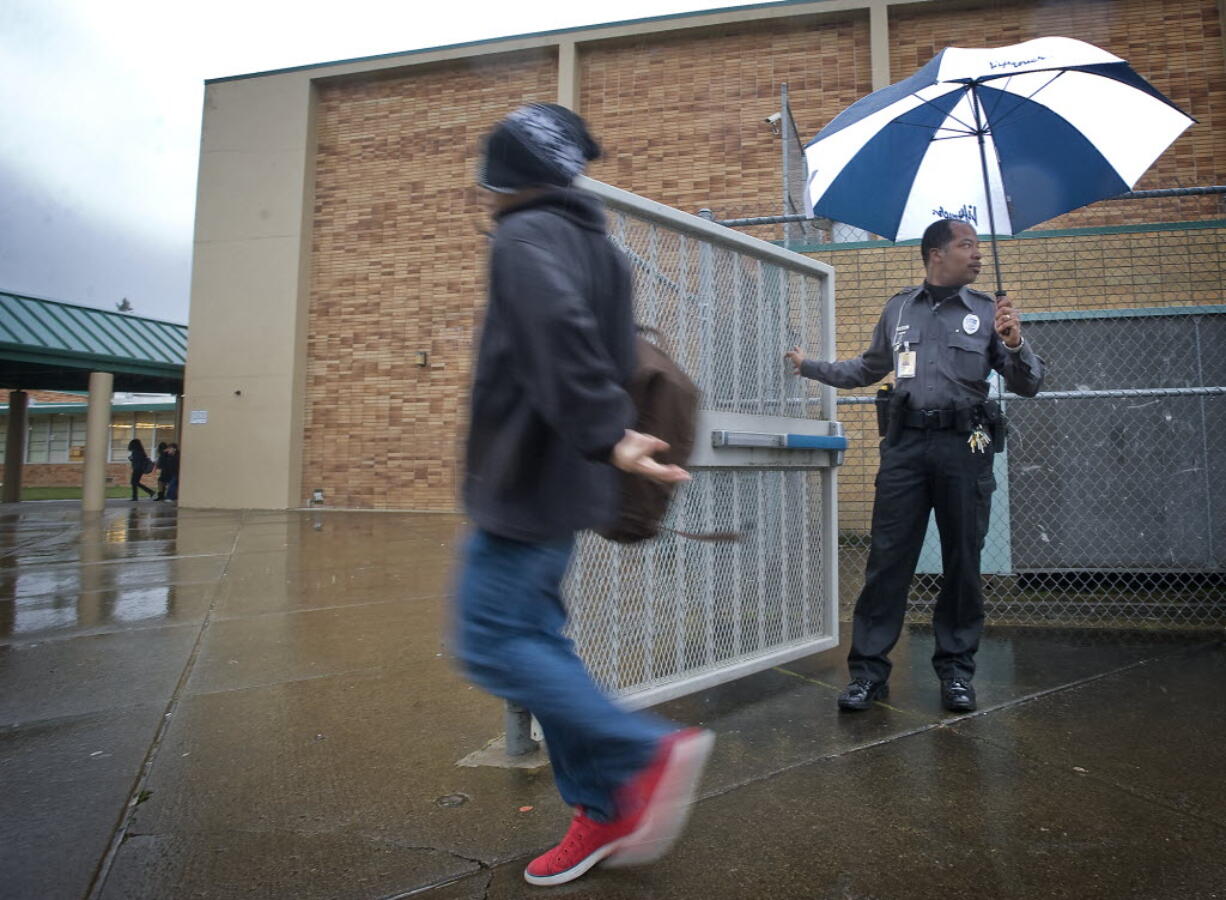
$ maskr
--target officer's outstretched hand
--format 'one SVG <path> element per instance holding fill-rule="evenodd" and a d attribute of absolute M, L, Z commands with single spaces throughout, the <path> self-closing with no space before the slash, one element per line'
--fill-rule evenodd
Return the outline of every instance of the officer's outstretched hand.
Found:
<path fill-rule="evenodd" d="M 1020 320 L 1010 300 L 1006 294 L 996 298 L 995 330 L 1007 347 L 1016 348 L 1022 343 Z"/>
<path fill-rule="evenodd" d="M 806 359 L 799 347 L 794 347 L 784 354 L 785 358 L 791 362 L 794 368 L 794 374 L 800 374 L 801 366 Z"/>
<path fill-rule="evenodd" d="M 669 446 L 666 442 L 656 437 L 627 429 L 624 436 L 613 448 L 610 460 L 613 465 L 620 470 L 639 475 L 661 483 L 677 483 L 689 481 L 690 475 L 680 466 L 663 464 L 652 458 L 655 454 L 667 450 Z"/>

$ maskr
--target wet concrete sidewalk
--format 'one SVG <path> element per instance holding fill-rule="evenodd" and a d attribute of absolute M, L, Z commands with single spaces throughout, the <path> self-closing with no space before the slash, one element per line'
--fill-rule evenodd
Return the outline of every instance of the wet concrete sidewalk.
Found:
<path fill-rule="evenodd" d="M 845 678 L 841 651 L 809 658 L 659 708 L 672 719 L 715 729 L 718 746 L 689 830 L 671 857 L 642 870 L 599 870 L 561 889 L 533 889 L 520 879 L 523 865 L 560 835 L 568 820 L 547 771 L 457 767 L 456 762 L 497 736 L 501 706 L 454 675 L 441 647 L 447 582 L 461 521 L 438 515 L 181 511 L 148 501 L 115 504 L 86 524 L 73 503 L 0 506 L 0 898 L 507 898 L 548 895 L 602 898 L 1226 898 L 1226 653 L 1220 633 L 990 630 L 980 655 L 979 714 L 957 718 L 941 712 L 929 663 L 931 636 L 912 628 L 897 648 L 890 706 L 840 717 L 833 701 Z"/>

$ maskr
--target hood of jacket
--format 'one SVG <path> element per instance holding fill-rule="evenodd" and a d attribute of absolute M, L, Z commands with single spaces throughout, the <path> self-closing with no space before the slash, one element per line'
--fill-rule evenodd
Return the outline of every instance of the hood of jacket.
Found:
<path fill-rule="evenodd" d="M 523 203 L 501 212 L 494 217 L 500 223 L 518 214 L 532 210 L 545 210 L 563 217 L 580 227 L 602 234 L 606 232 L 607 222 L 604 205 L 601 200 L 592 194 L 573 187 L 560 187 L 548 189 L 527 199 Z"/>

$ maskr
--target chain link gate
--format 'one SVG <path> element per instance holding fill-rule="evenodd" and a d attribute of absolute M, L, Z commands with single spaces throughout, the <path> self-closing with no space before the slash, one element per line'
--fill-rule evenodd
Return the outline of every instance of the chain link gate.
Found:
<path fill-rule="evenodd" d="M 833 270 L 821 263 L 590 179 L 578 184 L 601 197 L 608 207 L 610 236 L 628 256 L 634 269 L 637 322 L 661 332 L 667 350 L 703 391 L 697 445 L 689 466 L 694 480 L 680 489 L 665 524 L 689 532 L 734 531 L 742 537 L 737 543 L 698 542 L 666 532 L 654 540 L 628 547 L 584 533 L 566 585 L 572 636 L 595 679 L 630 708 L 650 705 L 838 645 L 836 468 L 847 442 L 833 416 L 835 392 L 789 374 L 783 349 L 798 344 L 824 348 L 825 358 L 833 356 Z"/>

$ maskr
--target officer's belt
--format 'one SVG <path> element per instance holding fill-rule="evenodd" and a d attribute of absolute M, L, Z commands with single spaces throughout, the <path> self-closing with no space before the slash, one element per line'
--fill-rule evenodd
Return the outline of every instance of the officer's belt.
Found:
<path fill-rule="evenodd" d="M 903 423 L 905 427 L 918 429 L 935 430 L 954 428 L 956 412 L 951 409 L 941 409 L 939 410 L 905 410 L 903 417 Z"/>

